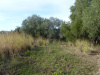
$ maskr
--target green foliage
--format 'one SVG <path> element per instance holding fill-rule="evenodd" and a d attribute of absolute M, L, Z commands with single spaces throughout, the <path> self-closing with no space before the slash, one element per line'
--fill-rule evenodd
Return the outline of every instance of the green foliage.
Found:
<path fill-rule="evenodd" d="M 80 39 L 78 38 L 84 39 L 82 38 L 88 39 L 95 42 L 100 42 L 100 21 L 99 23 L 100 19 L 100 1 L 98 0 L 76 0 L 75 5 L 73 6 L 71 6 L 70 11 L 71 9 L 71 13 L 70 17 L 71 21 L 70 25 L 66 24 L 63 23 L 61 29 L 62 27 L 61 31 L 67 39 L 68 40 L 70 41 L 70 39 Z"/>
<path fill-rule="evenodd" d="M 92 0 L 76 0 L 75 5 L 70 8 L 70 9 L 72 13 L 70 16 L 72 22 L 71 23 L 71 29 L 72 33 L 76 38 L 80 38 L 81 36 L 82 34 L 83 36 L 82 32 L 83 22 L 82 18 L 83 10 L 90 5 L 90 1 Z"/>
<path fill-rule="evenodd" d="M 61 29 L 60 32 L 63 33 L 63 36 L 66 37 L 66 40 L 73 41 L 74 41 L 74 36 L 71 31 L 71 29 L 70 22 L 67 23 L 63 22 L 60 29 Z"/>
<path fill-rule="evenodd" d="M 71 6 L 70 8 L 71 12 L 70 18 L 73 22 L 75 20 L 76 14 L 76 6 Z"/>
<path fill-rule="evenodd" d="M 27 50 L 25 53 L 25 55 L 30 55 L 34 54 L 33 51 Z"/>
<path fill-rule="evenodd" d="M 83 32 L 87 32 L 89 34 L 88 37 L 93 40 L 97 40 L 96 41 L 100 40 L 99 36 L 100 38 L 100 0 L 92 0 L 91 5 L 85 9 L 84 8 L 82 20 L 83 20 Z"/>
<path fill-rule="evenodd" d="M 44 20 L 44 19 L 36 15 L 32 15 L 32 17 L 29 17 L 22 22 L 22 28 L 21 29 L 25 32 L 29 34 L 33 34 L 32 35 L 37 37 L 38 36 L 39 36 L 38 28 L 40 27 L 38 27 Z"/>
<path fill-rule="evenodd" d="M 76 37 L 74 38 L 79 38 L 81 36 L 82 24 L 82 20 L 79 18 L 78 18 L 74 20 L 75 21 L 71 23 L 71 30 L 72 34 Z"/>
<path fill-rule="evenodd" d="M 0 57 L 0 62 L 2 62 L 2 59 Z"/>
<path fill-rule="evenodd" d="M 59 30 L 60 32 L 59 28 L 61 24 L 62 21 L 56 18 L 52 17 L 51 17 L 48 19 L 45 18 L 45 19 L 41 17 L 36 15 L 31 15 L 33 16 L 29 17 L 22 22 L 22 26 L 20 30 L 25 32 L 29 34 L 31 34 L 35 37 L 41 36 L 47 38 L 51 39 L 55 38 L 58 39 L 59 37 Z"/>

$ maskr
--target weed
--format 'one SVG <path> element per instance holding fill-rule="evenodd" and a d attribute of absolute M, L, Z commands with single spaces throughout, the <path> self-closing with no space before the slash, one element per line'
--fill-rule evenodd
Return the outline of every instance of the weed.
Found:
<path fill-rule="evenodd" d="M 33 53 L 33 51 L 27 50 L 25 53 L 25 55 L 32 55 Z"/>

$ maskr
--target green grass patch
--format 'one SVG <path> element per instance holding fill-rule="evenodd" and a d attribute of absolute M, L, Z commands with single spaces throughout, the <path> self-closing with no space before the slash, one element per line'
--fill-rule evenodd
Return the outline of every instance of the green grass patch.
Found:
<path fill-rule="evenodd" d="M 97 69 L 96 68 L 96 64 L 92 63 L 91 61 L 87 60 L 80 59 L 78 55 L 72 54 L 67 53 L 63 52 L 63 50 L 58 43 L 51 43 L 53 44 L 49 44 L 49 46 L 43 46 L 36 48 L 33 49 L 35 50 L 28 50 L 22 55 L 24 56 L 20 56 L 9 61 L 10 62 L 2 65 L 4 66 L 0 65 L 0 70 L 3 70 L 0 72 L 2 72 L 6 69 L 7 73 L 11 75 L 93 75 L 93 71 L 94 73 Z M 0 63 L 2 63 L 1 61 Z"/>

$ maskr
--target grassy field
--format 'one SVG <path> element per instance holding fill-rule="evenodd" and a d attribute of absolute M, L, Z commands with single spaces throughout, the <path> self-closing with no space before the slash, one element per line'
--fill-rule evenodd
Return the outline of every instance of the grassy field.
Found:
<path fill-rule="evenodd" d="M 91 57 L 90 55 L 90 58 L 86 57 L 86 55 L 83 55 L 83 57 L 81 52 L 81 54 L 77 52 L 76 52 L 74 47 L 69 45 L 68 43 L 62 42 L 58 42 L 60 43 L 53 42 L 53 43 L 46 46 L 39 46 L 35 47 L 31 50 L 26 50 L 23 54 L 9 60 L 2 60 L 1 58 L 0 63 L 0 75 L 4 74 L 17 75 L 95 75 L 98 70 L 97 63 L 90 59 Z"/>

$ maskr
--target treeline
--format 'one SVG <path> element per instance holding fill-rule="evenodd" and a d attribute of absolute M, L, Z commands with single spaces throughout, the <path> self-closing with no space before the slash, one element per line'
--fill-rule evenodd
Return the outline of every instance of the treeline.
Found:
<path fill-rule="evenodd" d="M 76 0 L 76 1 L 73 7 L 72 5 L 70 9 L 71 13 L 70 17 L 71 21 L 69 22 L 65 22 L 57 18 L 51 17 L 49 19 L 43 18 L 39 16 L 35 15 L 33 15 L 30 17 L 29 17 L 22 22 L 22 26 L 15 29 L 15 31 L 29 33 L 27 34 L 31 34 L 35 37 L 41 36 L 45 38 L 52 39 L 59 39 L 61 35 L 61 38 L 66 38 L 66 40 L 74 42 L 77 39 L 86 39 L 95 43 L 99 43 L 100 41 L 100 0 Z"/>
<path fill-rule="evenodd" d="M 62 22 L 63 21 L 57 18 L 51 17 L 49 19 L 43 18 L 39 16 L 35 15 L 31 15 L 33 16 L 29 17 L 22 22 L 22 26 L 15 29 L 15 31 L 22 32 L 26 32 L 24 33 L 30 34 L 34 37 L 39 37 L 39 36 L 50 39 L 59 39 L 60 31 L 60 27 Z"/>
<path fill-rule="evenodd" d="M 87 39 L 91 41 L 96 43 L 100 43 L 100 0 L 76 0 L 75 4 L 73 5 L 75 6 L 71 6 L 70 11 L 71 9 L 71 14 L 70 16 L 71 22 L 66 22 L 68 23 L 63 22 L 61 27 L 61 31 L 66 38 L 67 40 L 71 41 L 75 41 L 75 40 L 80 38 L 81 39 Z"/>

